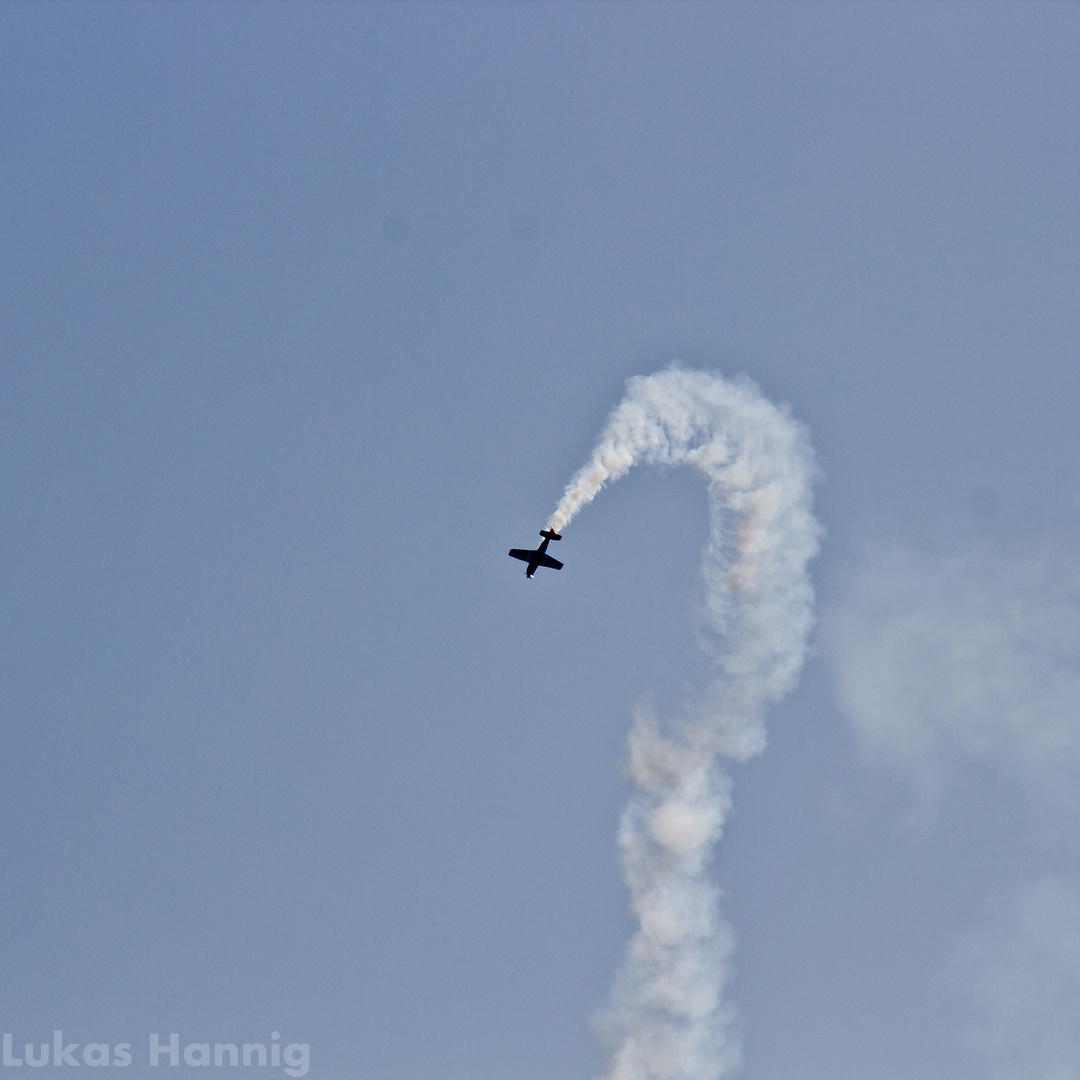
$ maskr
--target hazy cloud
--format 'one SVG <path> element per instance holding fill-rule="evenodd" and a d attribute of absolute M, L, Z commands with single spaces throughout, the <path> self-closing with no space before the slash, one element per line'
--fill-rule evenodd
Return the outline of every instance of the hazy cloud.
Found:
<path fill-rule="evenodd" d="M 993 1080 L 1080 1080 L 1080 889 L 1050 872 L 1031 883 L 1031 860 L 1039 853 L 1066 867 L 1076 860 L 1067 825 L 1079 810 L 1073 793 L 1080 768 L 1080 563 L 1075 535 L 1064 531 L 1021 539 L 989 535 L 970 525 L 939 522 L 936 528 L 904 533 L 880 529 L 862 538 L 825 617 L 822 639 L 841 705 L 864 745 L 920 786 L 942 787 L 962 762 L 978 762 L 1023 795 L 1018 805 L 1052 810 L 1056 841 L 1043 828 L 1022 836 L 1038 840 L 1034 850 L 1003 848 L 992 855 L 996 883 L 988 886 L 997 900 L 973 906 L 968 930 L 962 935 L 952 964 L 968 1009 L 967 1042 Z"/>
<path fill-rule="evenodd" d="M 1080 550 L 1072 536 L 1048 535 L 1021 542 L 993 539 L 958 526 L 943 526 L 931 537 L 878 536 L 864 542 L 847 570 L 822 635 L 841 704 L 865 744 L 921 780 L 933 779 L 957 754 L 988 762 L 1031 788 L 1042 788 L 1080 766 Z"/>
<path fill-rule="evenodd" d="M 992 1080 L 1075 1080 L 1080 1077 L 1080 890 L 1052 876 L 1016 890 L 1005 902 L 998 904 L 965 939 L 956 967 L 960 978 L 976 1012 L 968 1031 L 970 1045 L 983 1060 Z"/>

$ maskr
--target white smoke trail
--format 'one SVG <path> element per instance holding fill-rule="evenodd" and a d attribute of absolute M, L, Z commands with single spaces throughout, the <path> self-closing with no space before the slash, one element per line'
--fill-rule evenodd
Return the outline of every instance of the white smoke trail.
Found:
<path fill-rule="evenodd" d="M 811 512 L 811 487 L 817 473 L 806 431 L 785 407 L 770 403 L 750 380 L 731 382 L 714 373 L 673 368 L 629 380 L 626 396 L 615 409 L 591 459 L 572 480 L 547 527 L 558 531 L 604 487 L 636 464 L 692 464 L 707 477 L 711 527 L 703 558 L 705 616 L 713 633 L 702 642 L 715 664 L 716 676 L 688 714 L 659 723 L 644 709 L 638 711 L 629 739 L 629 776 L 639 791 L 623 814 L 619 835 L 623 872 L 638 924 L 604 1024 L 615 1046 L 609 1080 L 717 1080 L 738 1066 L 740 1053 L 733 1009 L 724 999 L 733 938 L 718 910 L 718 895 L 705 870 L 730 806 L 730 783 L 717 758 L 743 761 L 764 749 L 763 709 L 793 688 L 803 661 L 812 620 L 813 594 L 806 567 L 818 548 L 820 529 Z"/>

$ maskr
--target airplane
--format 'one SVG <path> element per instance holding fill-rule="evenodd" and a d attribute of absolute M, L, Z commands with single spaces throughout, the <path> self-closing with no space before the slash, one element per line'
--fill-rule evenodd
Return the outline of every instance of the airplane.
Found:
<path fill-rule="evenodd" d="M 544 539 L 538 548 L 533 550 L 521 549 L 511 549 L 508 554 L 512 557 L 527 562 L 526 577 L 531 578 L 537 569 L 542 566 L 558 570 L 562 569 L 563 563 L 545 553 L 550 540 L 561 540 L 561 535 L 551 530 L 541 530 L 540 534 Z"/>

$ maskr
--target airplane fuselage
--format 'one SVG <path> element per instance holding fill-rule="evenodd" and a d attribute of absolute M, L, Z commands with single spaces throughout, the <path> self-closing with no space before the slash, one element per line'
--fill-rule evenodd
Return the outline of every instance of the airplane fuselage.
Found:
<path fill-rule="evenodd" d="M 553 539 L 558 540 L 562 538 L 551 530 L 542 530 L 540 535 L 544 538 L 537 549 L 513 549 L 509 550 L 509 556 L 527 563 L 526 577 L 531 578 L 539 567 L 542 566 L 557 570 L 562 568 L 563 564 L 546 553 L 549 542 Z"/>

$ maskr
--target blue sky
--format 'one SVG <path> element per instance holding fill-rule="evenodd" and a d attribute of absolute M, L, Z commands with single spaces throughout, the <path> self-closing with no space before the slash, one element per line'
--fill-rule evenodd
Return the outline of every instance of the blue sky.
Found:
<path fill-rule="evenodd" d="M 603 1008 L 632 929 L 613 838 L 629 789 L 620 772 L 631 708 L 686 666 L 708 518 L 700 479 L 684 470 L 635 472 L 581 512 L 558 547 L 567 569 L 526 584 L 505 549 L 531 543 L 633 376 L 680 362 L 751 378 L 807 425 L 824 474 L 815 505 L 827 537 L 813 567 L 822 626 L 799 689 L 769 716 L 769 750 L 734 772 L 734 810 L 713 866 L 738 943 L 731 996 L 742 1014 L 747 1080 L 1080 1077 L 1080 877 L 1076 831 L 1077 526 L 1080 285 L 1080 10 L 1068 3 L 6 4 L 0 7 L 0 659 L 0 1019 L 15 1041 L 132 1041 L 141 1075 L 148 1032 L 181 1032 L 184 1041 L 307 1041 L 317 1078 L 592 1078 L 605 1067 L 591 1018 Z"/>

